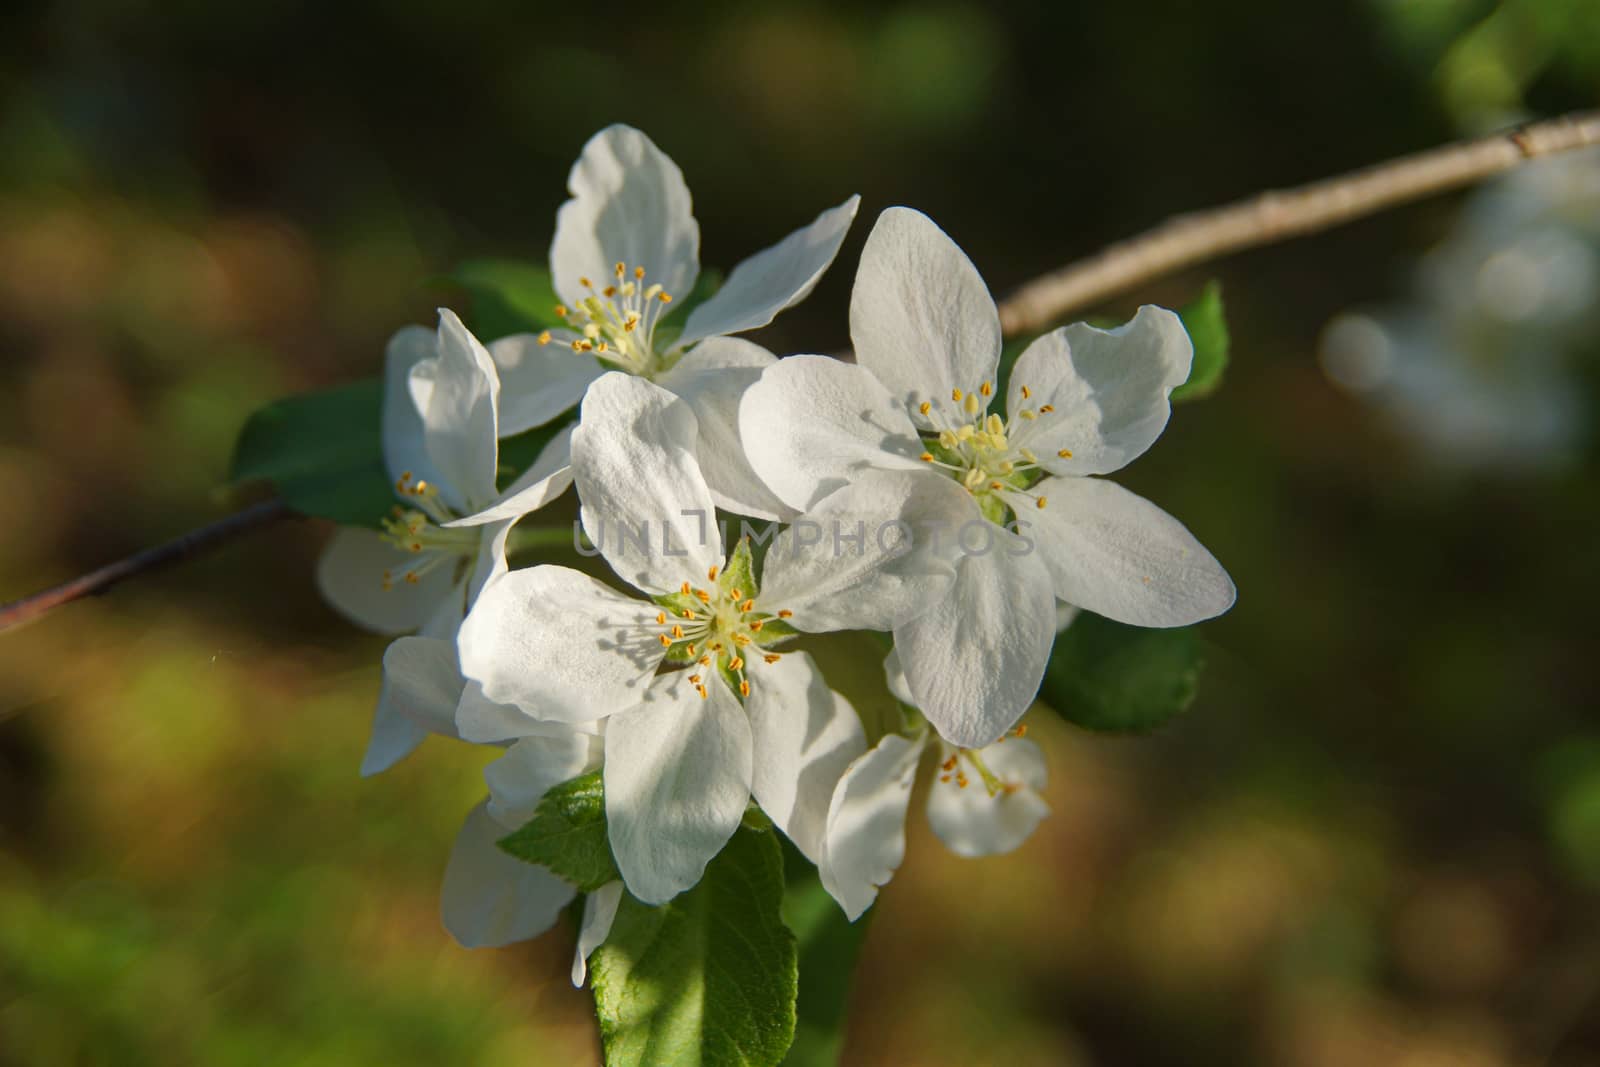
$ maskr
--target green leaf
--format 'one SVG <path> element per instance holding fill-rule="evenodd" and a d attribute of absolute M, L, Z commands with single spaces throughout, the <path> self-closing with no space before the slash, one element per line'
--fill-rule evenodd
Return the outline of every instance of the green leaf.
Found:
<path fill-rule="evenodd" d="M 1204 398 L 1220 387 L 1229 360 L 1230 338 L 1225 315 L 1220 282 L 1214 280 L 1208 283 L 1197 298 L 1178 311 L 1194 347 L 1194 358 L 1188 380 L 1172 392 L 1172 400 L 1178 402 Z"/>
<path fill-rule="evenodd" d="M 1199 641 L 1192 628 L 1150 629 L 1128 626 L 1083 611 L 1056 640 L 1039 696 L 1068 720 L 1087 729 L 1109 732 L 1141 732 L 1154 729 L 1187 709 L 1196 695 L 1203 659 Z"/>
<path fill-rule="evenodd" d="M 545 867 L 585 892 L 592 892 L 620 877 L 609 846 L 601 771 L 596 771 L 570 780 L 549 790 L 538 804 L 533 818 L 516 831 L 498 842 L 501 849 L 522 860 Z"/>
<path fill-rule="evenodd" d="M 300 514 L 325 518 L 346 524 L 376 526 L 396 502 L 382 456 L 381 439 L 382 382 L 372 379 L 345 386 L 286 398 L 268 405 L 250 416 L 238 436 L 230 468 L 231 481 L 239 483 L 263 480 L 273 483 L 289 507 Z"/>
<path fill-rule="evenodd" d="M 608 1067 L 733 1067 L 771 1067 L 781 1062 L 794 1037 L 796 1020 L 797 942 L 781 919 L 784 882 L 782 852 L 774 833 L 740 829 L 711 863 L 697 886 L 660 907 L 650 908 L 625 895 L 607 941 L 591 959 L 592 981 Z"/>
<path fill-rule="evenodd" d="M 784 1062 L 785 1067 L 830 1067 L 837 1063 L 843 1039 L 851 982 L 869 921 L 878 909 L 871 909 L 853 924 L 823 887 L 815 867 L 788 841 L 783 841 L 786 884 L 782 913 L 786 924 L 795 934 L 800 949 L 796 1037 Z"/>
<path fill-rule="evenodd" d="M 466 291 L 471 304 L 465 318 L 475 335 L 487 342 L 504 336 L 567 325 L 553 313 L 559 301 L 553 290 L 550 274 L 543 266 L 509 259 L 481 259 L 461 263 L 447 280 Z"/>

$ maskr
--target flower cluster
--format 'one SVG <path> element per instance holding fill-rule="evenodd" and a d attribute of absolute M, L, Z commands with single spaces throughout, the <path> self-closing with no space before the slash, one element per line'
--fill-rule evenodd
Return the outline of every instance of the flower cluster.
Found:
<path fill-rule="evenodd" d="M 580 983 L 626 892 L 657 905 L 692 887 L 755 805 L 818 869 L 823 884 L 852 920 L 865 911 L 902 860 L 910 797 L 921 780 L 934 833 L 963 857 L 1015 849 L 1046 814 L 1044 757 L 1018 723 L 1036 695 L 1064 604 L 1137 626 L 1184 626 L 1227 610 L 1235 594 L 1226 572 L 1178 521 L 1102 477 L 1143 454 L 1167 425 L 1170 392 L 1187 378 L 1193 351 L 1177 315 L 1149 306 L 1118 330 L 1071 325 L 1032 342 L 1002 381 L 1000 320 L 986 286 L 964 253 L 924 214 L 893 207 L 879 217 L 863 251 L 849 311 L 855 363 L 818 355 L 776 356 L 734 334 L 762 326 L 808 294 L 835 257 L 858 208 L 854 197 L 736 267 L 715 295 L 682 313 L 698 274 L 698 229 L 680 170 L 639 131 L 615 125 L 594 136 L 573 168 L 550 254 L 560 327 L 481 343 L 447 310 L 435 330 L 403 329 L 389 345 L 383 437 L 397 502 L 379 530 L 341 529 L 318 570 L 325 596 L 357 623 L 392 634 L 365 772 L 385 770 L 432 732 L 505 750 L 486 770 L 488 799 L 469 816 L 448 863 L 444 922 L 464 945 L 498 945 L 541 933 L 578 891 L 549 870 L 510 856 L 496 844 L 530 820 L 551 788 L 597 770 L 603 783 L 606 835 L 619 879 L 588 894 L 573 977 Z M 807 635 L 831 631 L 878 632 L 901 721 L 867 725 L 807 651 Z M 509 570 L 505 551 L 512 525 L 562 494 L 575 485 L 585 550 L 610 568 L 604 579 L 553 562 Z M 572 416 L 526 471 L 501 488 L 499 439 Z"/>

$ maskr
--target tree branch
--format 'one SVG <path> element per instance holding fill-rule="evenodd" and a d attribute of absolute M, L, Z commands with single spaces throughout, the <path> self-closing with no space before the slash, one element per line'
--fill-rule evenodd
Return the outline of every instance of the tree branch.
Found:
<path fill-rule="evenodd" d="M 143 551 L 46 591 L 0 606 L 0 633 L 25 624 L 61 605 L 88 596 L 99 595 L 126 578 L 199 555 L 241 535 L 272 523 L 291 514 L 282 500 L 274 499 L 257 504 L 204 527 L 192 531 L 162 545 Z"/>
<path fill-rule="evenodd" d="M 1395 206 L 1467 185 L 1544 156 L 1600 144 L 1600 111 L 1589 111 L 1526 125 L 1509 131 L 1429 150 L 1288 190 L 1268 191 L 1222 207 L 1176 216 L 1146 232 L 1027 283 L 999 305 L 1002 328 L 1007 337 L 1041 331 L 1069 313 L 1185 267 L 1240 251 L 1327 229 Z"/>
<path fill-rule="evenodd" d="M 1470 141 L 1444 146 L 1289 190 L 1266 192 L 1223 207 L 1176 216 L 1155 228 L 1025 284 L 998 306 L 1006 337 L 1041 331 L 1067 314 L 1179 269 L 1240 251 L 1323 230 L 1391 207 L 1468 185 L 1537 158 L 1600 144 L 1600 111 L 1576 113 Z M 280 499 L 266 502 L 39 594 L 0 607 L 0 631 L 14 628 L 71 601 L 104 592 L 125 578 L 200 554 L 238 536 L 292 514 Z"/>

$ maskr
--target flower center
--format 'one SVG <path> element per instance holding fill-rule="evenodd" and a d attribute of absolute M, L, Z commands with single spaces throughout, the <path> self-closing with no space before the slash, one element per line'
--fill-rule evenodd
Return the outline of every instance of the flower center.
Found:
<path fill-rule="evenodd" d="M 654 332 L 673 297 L 659 284 L 646 284 L 646 268 L 617 262 L 614 267 L 615 282 L 597 290 L 590 278 L 580 278 L 580 285 L 589 293 L 573 308 L 558 304 L 553 311 L 579 336 L 570 343 L 574 351 L 593 354 L 627 372 L 648 377 L 665 369 L 663 357 L 654 348 Z M 540 345 L 551 343 L 552 334 L 544 330 L 538 337 Z"/>
<path fill-rule="evenodd" d="M 789 632 L 785 621 L 794 614 L 786 609 L 773 612 L 759 611 L 754 598 L 727 572 L 713 566 L 707 574 L 712 587 L 705 589 L 684 582 L 678 593 L 659 599 L 665 609 L 656 616 L 657 625 L 663 627 L 657 638 L 668 651 L 667 660 L 693 665 L 688 680 L 705 699 L 708 674 L 717 673 L 744 698 L 750 695 L 750 682 L 747 673 L 747 656 L 758 655 L 768 664 L 777 662 L 782 656 L 766 649 L 780 631 Z"/>
<path fill-rule="evenodd" d="M 442 564 L 450 563 L 456 567 L 456 580 L 461 580 L 476 560 L 481 542 L 479 532 L 471 529 L 446 529 L 441 525 L 458 517 L 439 499 L 437 487 L 421 479 L 414 480 L 409 470 L 394 484 L 397 495 L 414 503 L 410 509 L 397 505 L 383 522 L 382 539 L 416 557 L 412 566 L 402 571 L 399 579 L 415 585 L 423 576 Z M 385 591 L 392 589 L 397 576 L 392 570 L 384 572 L 382 582 Z"/>
<path fill-rule="evenodd" d="M 947 408 L 924 401 L 917 408 L 927 449 L 919 458 L 961 483 L 978 500 L 986 515 L 998 523 L 1004 508 L 995 494 L 1003 491 L 1033 499 L 1037 508 L 1045 508 L 1048 498 L 1029 489 L 1042 472 L 1036 455 L 1026 444 L 1041 417 L 1054 413 L 1054 406 L 1024 407 L 1008 420 L 986 411 L 995 388 L 987 380 L 975 391 L 952 390 L 951 399 L 958 414 L 953 417 Z M 1033 390 L 1023 385 L 1020 394 L 1029 400 Z M 1061 450 L 1061 458 L 1070 458 L 1070 450 Z"/>
<path fill-rule="evenodd" d="M 991 797 L 1012 795 L 1024 787 L 1022 783 L 1004 780 L 989 769 L 978 750 L 965 748 L 953 748 L 945 744 L 944 749 L 949 754 L 940 764 L 939 782 L 965 790 L 972 782 L 965 770 L 969 766 L 976 773 Z M 993 744 L 1003 743 L 1009 736 L 1024 737 L 1027 731 L 1027 724 L 1020 724 Z"/>

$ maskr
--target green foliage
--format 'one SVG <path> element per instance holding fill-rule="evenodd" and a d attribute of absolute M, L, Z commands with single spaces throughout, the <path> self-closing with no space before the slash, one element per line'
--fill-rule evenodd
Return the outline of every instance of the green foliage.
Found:
<path fill-rule="evenodd" d="M 1070 626 L 1057 638 L 1039 695 L 1069 721 L 1090 730 L 1131 734 L 1154 729 L 1186 710 L 1196 695 L 1204 658 L 1197 637 L 1192 628 L 1150 629 L 1125 625 L 1082 611 Z"/>
<path fill-rule="evenodd" d="M 447 280 L 467 293 L 468 307 L 465 318 L 473 332 L 485 342 L 513 334 L 566 326 L 553 312 L 559 301 L 553 290 L 550 273 L 542 266 L 509 259 L 480 259 L 461 263 Z"/>
<path fill-rule="evenodd" d="M 769 1067 L 782 1061 L 796 1033 L 797 942 L 781 919 L 784 885 L 782 852 L 774 833 L 740 829 L 708 867 L 699 885 L 660 907 L 650 908 L 625 895 L 608 939 L 591 959 L 592 981 L 608 1067 L 649 1067 L 668 1063 L 680 1067 Z"/>
<path fill-rule="evenodd" d="M 286 398 L 269 404 L 249 417 L 238 437 L 230 468 L 232 482 L 270 481 L 288 505 L 297 512 L 352 525 L 376 525 L 396 501 L 382 457 L 381 426 L 382 382 L 374 378 L 341 387 Z"/>
<path fill-rule="evenodd" d="M 848 995 L 856 963 L 874 908 L 852 924 L 822 885 L 815 867 L 790 842 L 783 842 L 786 882 L 782 913 L 787 926 L 794 932 L 800 948 L 796 1038 L 784 1062 L 785 1067 L 830 1067 L 837 1063 L 844 1035 Z"/>
<path fill-rule="evenodd" d="M 499 842 L 500 848 L 517 858 L 546 867 L 584 892 L 592 892 L 620 877 L 609 847 L 601 771 L 596 770 L 550 789 L 541 800 L 532 819 Z"/>
<path fill-rule="evenodd" d="M 1205 287 L 1199 296 L 1178 311 L 1190 336 L 1195 351 L 1189 379 L 1172 393 L 1172 400 L 1177 402 L 1205 398 L 1220 387 L 1229 360 L 1230 340 L 1222 297 L 1220 281 L 1212 280 Z"/>

